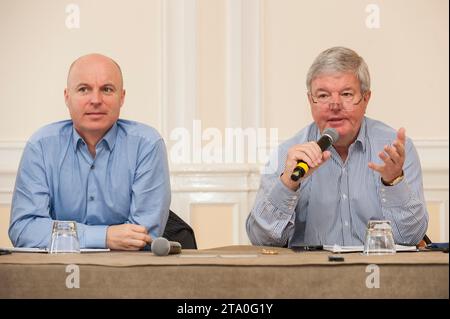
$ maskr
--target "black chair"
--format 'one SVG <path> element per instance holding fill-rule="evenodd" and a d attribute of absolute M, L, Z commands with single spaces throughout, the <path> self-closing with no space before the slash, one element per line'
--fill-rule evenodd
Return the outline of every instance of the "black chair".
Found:
<path fill-rule="evenodd" d="M 197 249 L 197 246 L 193 229 L 182 219 L 172 211 L 170 209 L 168 220 L 164 232 L 163 237 L 171 241 L 175 241 L 180 243 L 183 249 Z"/>

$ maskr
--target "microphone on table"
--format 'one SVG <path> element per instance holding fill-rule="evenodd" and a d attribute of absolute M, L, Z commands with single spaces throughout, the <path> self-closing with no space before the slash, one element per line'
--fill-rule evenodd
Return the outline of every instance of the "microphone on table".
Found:
<path fill-rule="evenodd" d="M 333 128 L 326 128 L 323 133 L 321 137 L 317 142 L 317 143 L 322 151 L 323 152 L 326 150 L 339 139 L 339 135 L 337 131 Z M 307 163 L 301 160 L 297 164 L 291 176 L 291 180 L 297 181 L 307 173 L 309 169 L 309 167 Z"/>
<path fill-rule="evenodd" d="M 160 256 L 166 256 L 170 254 L 180 254 L 182 249 L 182 247 L 180 243 L 173 241 L 169 241 L 165 238 L 163 237 L 159 237 L 152 241 L 151 246 L 151 250 L 155 255 Z"/>

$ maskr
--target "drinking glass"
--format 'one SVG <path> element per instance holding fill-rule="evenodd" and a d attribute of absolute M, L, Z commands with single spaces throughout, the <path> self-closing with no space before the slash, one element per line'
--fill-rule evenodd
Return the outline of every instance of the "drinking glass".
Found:
<path fill-rule="evenodd" d="M 51 243 L 49 252 L 52 254 L 63 253 L 80 253 L 79 242 L 77 234 L 77 225 L 75 221 L 54 221 L 53 223 Z"/>
<path fill-rule="evenodd" d="M 386 220 L 370 220 L 367 227 L 363 254 L 368 255 L 380 255 L 395 254 L 396 252 L 395 243 L 393 238 L 392 229 L 390 221 Z"/>

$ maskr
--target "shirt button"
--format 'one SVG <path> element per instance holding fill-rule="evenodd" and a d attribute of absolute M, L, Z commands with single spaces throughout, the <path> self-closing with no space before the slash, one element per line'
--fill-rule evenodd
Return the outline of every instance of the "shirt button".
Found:
<path fill-rule="evenodd" d="M 383 197 L 382 202 L 386 202 L 386 199 L 384 198 Z"/>
<path fill-rule="evenodd" d="M 92 171 L 95 167 L 95 165 L 92 164 L 90 168 Z"/>
<path fill-rule="evenodd" d="M 347 220 L 346 222 L 345 220 L 344 225 L 347 226 L 349 225 Z"/>
<path fill-rule="evenodd" d="M 342 197 L 344 200 L 347 199 L 347 195 L 345 194 L 343 194 Z"/>
<path fill-rule="evenodd" d="M 94 196 L 90 196 L 89 199 L 91 201 L 95 200 L 94 199 Z"/>

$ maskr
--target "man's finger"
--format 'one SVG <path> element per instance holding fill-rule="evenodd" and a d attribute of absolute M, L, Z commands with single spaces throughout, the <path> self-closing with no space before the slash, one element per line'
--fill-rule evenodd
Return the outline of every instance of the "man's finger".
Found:
<path fill-rule="evenodd" d="M 147 234 L 140 233 L 134 232 L 133 236 L 132 234 L 132 239 L 143 241 L 147 243 L 150 243 L 151 239 L 151 237 Z"/>
<path fill-rule="evenodd" d="M 327 161 L 331 156 L 331 152 L 329 151 L 324 151 L 323 154 L 323 162 Z"/>
<path fill-rule="evenodd" d="M 386 146 L 385 149 L 385 151 L 389 156 L 392 161 L 392 162 L 397 163 L 401 162 L 400 161 L 400 156 L 395 148 L 391 146 Z"/>
<path fill-rule="evenodd" d="M 390 165 L 394 164 L 394 163 L 391 157 L 389 157 L 386 153 L 382 152 L 381 152 L 378 154 L 380 158 L 380 160 L 381 158 L 386 165 Z"/>
<path fill-rule="evenodd" d="M 310 167 L 314 167 L 317 157 L 318 152 L 314 145 L 311 145 L 311 147 L 307 147 L 302 150 L 302 151 L 307 157 L 307 161 L 306 161 Z M 320 148 L 319 149 L 320 151 Z"/>
<path fill-rule="evenodd" d="M 401 142 L 397 141 L 396 140 L 393 144 L 393 145 L 398 153 L 401 157 L 404 157 L 405 153 L 404 143 L 403 145 Z"/>
<path fill-rule="evenodd" d="M 133 239 L 128 239 L 126 242 L 127 246 L 132 249 L 138 249 L 143 248 L 146 244 L 146 242 L 141 240 Z"/>
<path fill-rule="evenodd" d="M 405 145 L 406 139 L 406 132 L 405 128 L 402 127 L 398 130 L 397 135 L 397 139 L 404 145 Z"/>
<path fill-rule="evenodd" d="M 139 225 L 134 224 L 130 224 L 131 228 L 132 231 L 140 233 L 147 233 L 146 227 Z"/>
<path fill-rule="evenodd" d="M 313 162 L 309 154 L 304 151 L 300 151 L 293 154 L 293 155 L 296 160 L 297 161 L 301 160 L 307 163 L 309 167 L 314 167 Z M 297 162 L 294 164 L 297 165 Z"/>
<path fill-rule="evenodd" d="M 383 171 L 384 166 L 378 165 L 372 162 L 369 162 L 368 165 L 369 168 L 376 171 L 380 173 Z"/>

